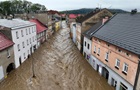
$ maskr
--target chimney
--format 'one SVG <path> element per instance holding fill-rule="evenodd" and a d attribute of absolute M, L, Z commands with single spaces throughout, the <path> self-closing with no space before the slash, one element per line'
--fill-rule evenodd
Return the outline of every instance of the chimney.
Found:
<path fill-rule="evenodd" d="M 106 16 L 106 17 L 102 19 L 102 25 L 106 24 L 104 23 L 107 22 L 109 18 Z"/>
<path fill-rule="evenodd" d="M 137 9 L 133 9 L 132 11 L 131 9 L 131 14 L 136 14 L 137 13 Z"/>

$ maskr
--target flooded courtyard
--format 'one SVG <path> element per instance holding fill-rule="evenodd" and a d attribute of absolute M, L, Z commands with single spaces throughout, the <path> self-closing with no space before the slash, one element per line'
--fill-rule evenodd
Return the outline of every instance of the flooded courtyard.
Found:
<path fill-rule="evenodd" d="M 2 82 L 0 84 L 0 90 L 115 90 L 110 86 L 108 85 L 107 80 L 98 74 L 98 72 L 93 69 L 90 65 L 84 58 L 80 52 L 78 50 L 75 45 L 70 38 L 69 34 L 69 30 L 70 29 L 66 28 L 58 31 L 43 44 L 38 48 L 40 49 L 36 50 L 34 54 L 28 59 L 18 68 L 10 73 L 6 79 Z M 35 74 L 36 78 L 32 78 L 32 62 L 33 60 Z"/>

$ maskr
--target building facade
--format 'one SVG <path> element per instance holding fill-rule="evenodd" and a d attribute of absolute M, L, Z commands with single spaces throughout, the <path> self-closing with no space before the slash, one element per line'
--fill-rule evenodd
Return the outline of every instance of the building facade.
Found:
<path fill-rule="evenodd" d="M 77 41 L 77 46 L 82 53 L 83 51 L 83 42 L 84 36 L 82 35 L 85 31 L 89 30 L 92 26 L 101 20 L 102 20 L 102 18 L 107 16 L 110 17 L 112 16 L 112 13 L 106 9 L 101 9 L 103 10 L 98 9 L 95 9 L 95 10 L 84 16 L 80 18 L 79 18 L 76 20 L 77 24 L 77 28 L 76 33 L 77 31 L 77 37 L 76 35 L 77 38 L 76 43 Z M 79 38 L 81 39 L 78 39 Z"/>
<path fill-rule="evenodd" d="M 39 47 L 41 43 L 45 42 L 49 33 L 47 33 L 48 28 L 42 23 L 37 19 L 31 19 L 30 22 L 32 22 L 36 23 L 36 27 L 37 33 L 36 31 L 37 35 L 37 47 Z"/>
<path fill-rule="evenodd" d="M 33 53 L 37 46 L 37 41 L 36 36 L 37 38 L 36 31 L 36 25 L 35 23 L 31 23 L 31 22 L 18 19 L 13 19 L 9 20 L 5 19 L 0 19 L 0 26 L 5 27 L 3 30 L 0 30 L 4 33 L 8 35 L 9 35 L 9 36 L 14 43 L 15 43 L 13 47 L 14 51 L 15 59 L 14 58 L 15 62 L 15 67 L 17 68 L 27 59 L 30 54 L 31 56 L 31 53 Z"/>
<path fill-rule="evenodd" d="M 139 62 L 140 48 L 139 44 L 140 44 L 137 40 L 140 38 L 139 31 L 139 24 L 140 18 L 139 20 L 140 14 L 132 14 L 128 13 L 126 14 L 119 14 L 115 15 L 104 25 L 103 25 L 99 28 L 96 31 L 92 36 L 92 45 L 91 54 L 92 52 L 91 61 L 92 61 L 91 64 L 93 68 L 99 72 L 99 74 L 100 74 L 107 79 L 108 83 L 113 86 L 116 90 L 139 90 L 138 88 L 140 87 L 139 82 L 139 74 L 140 66 Z"/>
<path fill-rule="evenodd" d="M 13 47 L 14 43 L 8 38 L 3 34 L 0 32 L 0 81 L 1 81 L 8 76 L 6 75 L 9 74 L 15 67 L 14 56 L 14 52 Z"/>

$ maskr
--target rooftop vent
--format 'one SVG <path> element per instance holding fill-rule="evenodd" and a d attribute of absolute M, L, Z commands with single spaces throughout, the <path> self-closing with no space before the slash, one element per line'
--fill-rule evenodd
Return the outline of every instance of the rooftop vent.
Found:
<path fill-rule="evenodd" d="M 137 9 L 133 9 L 132 11 L 131 9 L 131 14 L 136 14 L 137 13 Z"/>

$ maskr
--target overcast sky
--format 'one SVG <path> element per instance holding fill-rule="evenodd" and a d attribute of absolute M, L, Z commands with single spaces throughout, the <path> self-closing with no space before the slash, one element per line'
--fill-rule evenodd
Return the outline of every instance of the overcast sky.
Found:
<path fill-rule="evenodd" d="M 121 9 L 129 11 L 132 9 L 137 8 L 139 12 L 140 10 L 140 0 L 28 0 L 26 1 L 30 1 L 34 3 L 39 3 L 45 5 L 48 10 L 50 10 L 51 9 L 60 11 L 65 10 L 79 9 L 82 8 L 94 8 L 98 6 L 101 6 L 101 8 L 114 8 Z M 4 1 L 5 0 L 0 0 L 0 1 Z"/>

